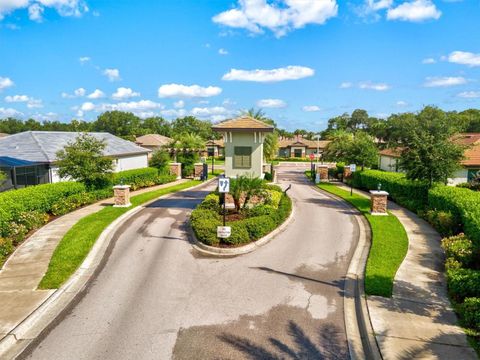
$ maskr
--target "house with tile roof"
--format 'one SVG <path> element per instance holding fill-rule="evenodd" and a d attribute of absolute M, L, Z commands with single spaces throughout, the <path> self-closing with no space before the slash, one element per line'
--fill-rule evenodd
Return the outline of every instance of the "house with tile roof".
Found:
<path fill-rule="evenodd" d="M 213 130 L 222 134 L 225 147 L 225 175 L 228 177 L 235 177 L 241 175 L 250 175 L 256 177 L 263 177 L 263 165 L 264 161 L 263 150 L 263 143 L 266 135 L 274 130 L 273 126 L 248 116 L 241 116 L 241 117 L 225 121 L 217 124 L 212 127 Z"/>
<path fill-rule="evenodd" d="M 452 176 L 454 177 L 448 179 L 448 184 L 455 185 L 468 182 L 480 174 L 480 133 L 460 133 L 451 140 L 459 144 L 467 147 L 464 153 L 464 159 L 460 162 L 461 168 Z M 402 148 L 390 148 L 379 151 L 379 168 L 385 171 L 402 172 L 402 170 L 399 166 L 399 161 L 401 154 Z"/>
<path fill-rule="evenodd" d="M 136 139 L 135 143 L 140 146 L 151 150 L 154 151 L 161 148 L 166 147 L 173 143 L 174 139 L 158 134 L 147 134 L 142 136 L 136 137 Z"/>
<path fill-rule="evenodd" d="M 278 157 L 286 158 L 288 157 L 303 158 L 307 157 L 311 154 L 317 154 L 317 148 L 319 153 L 321 155 L 331 141 L 324 140 L 309 140 L 304 138 L 300 135 L 293 138 L 283 138 L 279 139 L 278 150 Z"/>
<path fill-rule="evenodd" d="M 23 187 L 33 185 L 58 182 L 62 180 L 58 175 L 58 169 L 56 165 L 56 154 L 68 144 L 73 143 L 80 134 L 79 132 L 43 131 L 28 131 L 0 138 L 0 169 L 8 175 L 9 179 L 4 187 Z M 120 138 L 108 133 L 93 132 L 89 134 L 100 140 L 104 140 L 107 144 L 103 154 L 112 158 L 114 162 L 114 172 L 148 167 L 148 154 L 151 150 L 139 146 L 129 141 Z"/>

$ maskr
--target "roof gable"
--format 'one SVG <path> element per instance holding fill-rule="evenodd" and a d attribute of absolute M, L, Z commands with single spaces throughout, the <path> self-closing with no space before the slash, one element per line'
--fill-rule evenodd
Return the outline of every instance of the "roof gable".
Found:
<path fill-rule="evenodd" d="M 212 126 L 212 129 L 216 131 L 222 131 L 226 130 L 233 131 L 243 131 L 241 130 L 250 131 L 254 131 L 256 130 L 266 132 L 273 132 L 274 127 L 265 123 L 261 121 L 248 116 L 243 116 L 238 118 L 225 121 Z"/>

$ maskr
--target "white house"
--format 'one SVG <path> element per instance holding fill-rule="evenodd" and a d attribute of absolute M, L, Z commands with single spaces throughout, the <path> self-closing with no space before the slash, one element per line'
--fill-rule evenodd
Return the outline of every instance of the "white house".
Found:
<path fill-rule="evenodd" d="M 35 131 L 28 131 L 0 138 L 0 169 L 7 174 L 9 178 L 3 187 L 15 187 L 15 188 L 46 183 L 53 183 L 61 181 L 56 164 L 56 153 L 70 143 L 74 142 L 81 133 L 77 132 Z M 114 172 L 148 167 L 148 154 L 150 150 L 139 146 L 129 141 L 120 138 L 108 133 L 97 133 L 93 132 L 88 134 L 106 142 L 106 147 L 103 154 L 112 158 L 114 162 Z"/>

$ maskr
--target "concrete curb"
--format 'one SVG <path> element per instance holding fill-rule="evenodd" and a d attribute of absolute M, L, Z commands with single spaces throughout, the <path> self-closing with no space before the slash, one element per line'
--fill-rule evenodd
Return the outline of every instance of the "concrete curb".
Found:
<path fill-rule="evenodd" d="M 292 209 L 290 214 L 286 220 L 281 225 L 271 232 L 258 240 L 240 247 L 230 248 L 220 248 L 207 245 L 200 242 L 195 235 L 190 222 L 188 228 L 188 233 L 192 243 L 192 247 L 199 252 L 205 255 L 217 257 L 232 257 L 247 254 L 267 244 L 275 238 L 279 234 L 283 232 L 293 219 L 295 211 L 295 203 L 292 199 Z"/>
<path fill-rule="evenodd" d="M 365 269 L 371 244 L 372 235 L 370 225 L 364 216 L 352 205 L 340 197 L 320 189 L 316 185 L 311 185 L 318 191 L 328 197 L 341 201 L 352 210 L 359 229 L 359 238 L 358 243 L 351 260 L 345 277 L 344 298 L 344 318 L 349 352 L 351 360 L 362 359 L 370 359 L 379 360 L 383 359 L 377 343 L 371 322 L 366 300 L 364 289 L 364 281 Z"/>
<path fill-rule="evenodd" d="M 113 245 L 112 240 L 118 227 L 126 220 L 142 210 L 152 203 L 161 199 L 170 197 L 179 192 L 190 191 L 207 185 L 216 180 L 216 177 L 203 183 L 178 191 L 161 196 L 136 207 L 125 213 L 115 220 L 102 232 L 83 262 L 71 277 L 58 290 L 53 290 L 50 296 L 35 310 L 0 341 L 0 359 L 13 359 L 18 357 L 27 349 L 34 346 L 42 339 L 42 335 L 51 330 L 57 323 L 62 315 L 68 311 L 81 299 L 81 295 L 86 291 L 89 284 L 100 272 L 107 260 L 105 255 L 113 249 Z"/>

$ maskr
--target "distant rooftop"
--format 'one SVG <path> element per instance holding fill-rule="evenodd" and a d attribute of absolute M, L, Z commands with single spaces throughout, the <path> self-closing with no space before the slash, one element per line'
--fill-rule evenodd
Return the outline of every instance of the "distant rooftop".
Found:
<path fill-rule="evenodd" d="M 136 143 L 141 146 L 159 147 L 168 145 L 174 141 L 170 138 L 159 134 L 145 134 L 147 135 L 140 136 L 136 138 Z"/>
<path fill-rule="evenodd" d="M 227 130 L 232 131 L 241 131 L 245 130 L 256 131 L 254 130 L 265 132 L 273 132 L 274 127 L 265 123 L 261 121 L 248 116 L 242 116 L 238 118 L 225 121 L 212 126 L 212 129 L 216 131 L 223 131 Z"/>
<path fill-rule="evenodd" d="M 56 153 L 61 150 L 68 144 L 74 142 L 81 133 L 77 132 L 43 131 L 29 131 L 11 135 L 0 139 L 0 157 L 7 157 L 40 163 L 50 163 L 56 161 Z M 141 147 L 129 141 L 120 138 L 108 133 L 93 132 L 88 134 L 100 140 L 105 140 L 107 145 L 104 152 L 105 156 L 116 156 L 147 153 L 151 151 Z"/>

